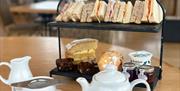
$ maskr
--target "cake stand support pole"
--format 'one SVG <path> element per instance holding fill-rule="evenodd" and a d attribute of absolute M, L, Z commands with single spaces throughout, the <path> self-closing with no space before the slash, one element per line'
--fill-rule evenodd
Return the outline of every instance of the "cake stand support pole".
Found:
<path fill-rule="evenodd" d="M 159 0 L 157 0 L 158 4 L 159 4 L 163 11 L 163 16 L 162 27 L 161 38 L 161 42 L 160 55 L 160 65 L 159 63 L 160 67 L 160 71 L 159 78 L 161 81 L 162 77 L 162 73 L 163 69 L 162 71 L 163 67 L 162 69 L 163 64 L 162 66 L 163 61 L 163 57 L 164 45 L 164 28 L 166 20 L 166 10 L 162 4 L 161 4 Z"/>
<path fill-rule="evenodd" d="M 62 28 L 58 27 L 58 37 L 59 49 L 59 59 L 61 59 L 61 34 L 60 33 L 61 29 Z"/>

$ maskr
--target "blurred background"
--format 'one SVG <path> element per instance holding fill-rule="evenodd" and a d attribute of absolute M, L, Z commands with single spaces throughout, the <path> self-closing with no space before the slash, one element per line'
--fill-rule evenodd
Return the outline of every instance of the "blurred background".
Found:
<path fill-rule="evenodd" d="M 56 31 L 48 31 L 47 23 L 54 20 L 54 19 L 56 15 L 56 7 L 59 0 L 1 0 L 0 13 L 0 35 L 3 36 L 48 36 L 56 36 Z M 166 9 L 167 11 L 167 20 L 173 20 L 178 22 L 180 14 L 180 0 L 160 0 Z M 171 36 L 178 33 L 174 32 L 176 30 L 172 29 L 173 32 L 167 32 L 167 41 L 178 41 L 177 39 L 173 39 L 175 38 Z M 62 34 L 62 35 L 71 37 L 75 35 L 74 34 L 66 35 L 70 33 L 64 33 L 66 34 Z M 45 2 L 44 1 L 48 1 L 50 2 Z M 40 2 L 44 2 L 43 4 Z M 33 30 L 35 31 L 30 31 Z"/>
<path fill-rule="evenodd" d="M 59 56 L 57 32 L 57 28 L 55 27 L 51 28 L 47 26 L 48 22 L 54 21 L 57 15 L 56 10 L 59 0 L 0 0 L 0 61 L 8 61 L 14 58 L 26 55 L 32 56 L 32 60 L 30 66 L 32 68 L 32 72 L 36 75 L 48 75 L 51 69 L 56 66 L 55 61 Z M 102 54 L 106 50 L 110 49 L 114 45 L 124 49 L 124 51 L 120 50 L 115 50 L 121 52 L 124 56 L 128 53 L 127 49 L 131 49 L 135 51 L 145 50 L 151 52 L 153 55 L 153 57 L 158 59 L 160 58 L 161 38 L 161 32 L 156 33 L 134 32 L 112 31 L 98 31 L 92 30 L 94 31 L 75 29 L 67 29 L 69 28 L 61 30 L 62 43 L 65 44 L 75 39 L 86 38 L 93 38 L 98 39 L 102 43 L 107 45 L 105 46 L 99 46 L 102 48 L 97 52 L 103 51 Z M 158 89 L 165 89 L 167 91 L 180 91 L 180 58 L 180 0 L 160 0 L 166 9 L 166 22 L 164 28 L 164 38 L 165 44 L 164 42 L 163 63 L 163 79 L 160 83 L 155 91 L 161 91 Z M 11 91 L 9 87 L 8 87 L 0 81 L 0 91 Z M 9 69 L 1 69 L 0 72 L 3 77 L 8 77 Z M 74 86 L 66 87 L 63 88 L 74 90 Z M 152 60 L 159 65 L 159 60 Z M 99 55 L 102 53 L 96 53 Z M 141 89 L 137 91 L 142 91 Z M 9 88 L 9 90 L 5 89 Z"/>
<path fill-rule="evenodd" d="M 59 0 L 0 0 L 0 36 L 3 37 L 11 37 L 15 36 L 17 37 L 21 36 L 36 37 L 57 37 L 57 33 L 56 28 L 51 28 L 50 31 L 46 23 L 53 21 L 57 15 L 56 12 L 56 7 L 58 3 Z M 98 31 L 87 31 L 76 29 L 71 29 L 71 31 L 66 31 L 70 29 L 62 29 L 61 35 L 62 37 L 71 38 L 81 38 L 88 37 L 95 38 L 103 42 L 122 46 L 136 50 L 143 50 L 145 49 L 152 52 L 155 56 L 159 57 L 160 50 L 160 37 L 161 33 L 153 34 L 155 33 L 136 33 L 132 32 Z M 165 38 L 165 49 L 164 56 L 168 63 L 180 68 L 180 62 L 178 61 L 180 58 L 180 35 L 179 37 L 180 31 L 180 0 L 160 0 L 166 9 L 166 21 L 164 34 Z"/>

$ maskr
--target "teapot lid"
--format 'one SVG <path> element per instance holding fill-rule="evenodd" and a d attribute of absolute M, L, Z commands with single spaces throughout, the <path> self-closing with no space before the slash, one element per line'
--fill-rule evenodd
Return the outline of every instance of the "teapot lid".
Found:
<path fill-rule="evenodd" d="M 106 84 L 113 83 L 121 83 L 127 80 L 126 79 L 126 78 L 124 74 L 118 71 L 117 70 L 116 66 L 112 64 L 107 64 L 104 71 L 102 71 L 96 74 L 95 75 L 93 78 L 93 80 Z"/>

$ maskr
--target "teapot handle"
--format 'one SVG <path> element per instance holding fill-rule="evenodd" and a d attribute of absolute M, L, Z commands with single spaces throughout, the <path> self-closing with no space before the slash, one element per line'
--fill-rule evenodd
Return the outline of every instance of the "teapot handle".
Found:
<path fill-rule="evenodd" d="M 146 91 L 151 91 L 151 89 L 149 85 L 146 80 L 141 79 L 137 79 L 132 82 L 131 83 L 131 90 L 129 91 L 132 91 L 135 85 L 139 84 L 140 83 L 146 84 L 145 85 L 147 89 Z"/>
<path fill-rule="evenodd" d="M 9 80 L 4 79 L 0 74 L 0 80 L 4 83 L 8 85 L 9 85 Z M 12 68 L 10 64 L 7 62 L 0 62 L 0 66 L 4 65 L 9 67 L 11 69 Z"/>

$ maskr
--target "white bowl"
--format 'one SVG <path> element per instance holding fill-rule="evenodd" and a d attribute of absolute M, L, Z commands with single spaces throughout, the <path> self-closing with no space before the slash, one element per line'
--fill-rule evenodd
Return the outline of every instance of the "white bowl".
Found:
<path fill-rule="evenodd" d="M 151 59 L 153 55 L 152 54 L 152 53 L 145 51 L 137 51 L 129 53 L 129 55 L 131 59 L 131 61 L 137 65 L 137 66 L 144 65 L 151 65 Z"/>

